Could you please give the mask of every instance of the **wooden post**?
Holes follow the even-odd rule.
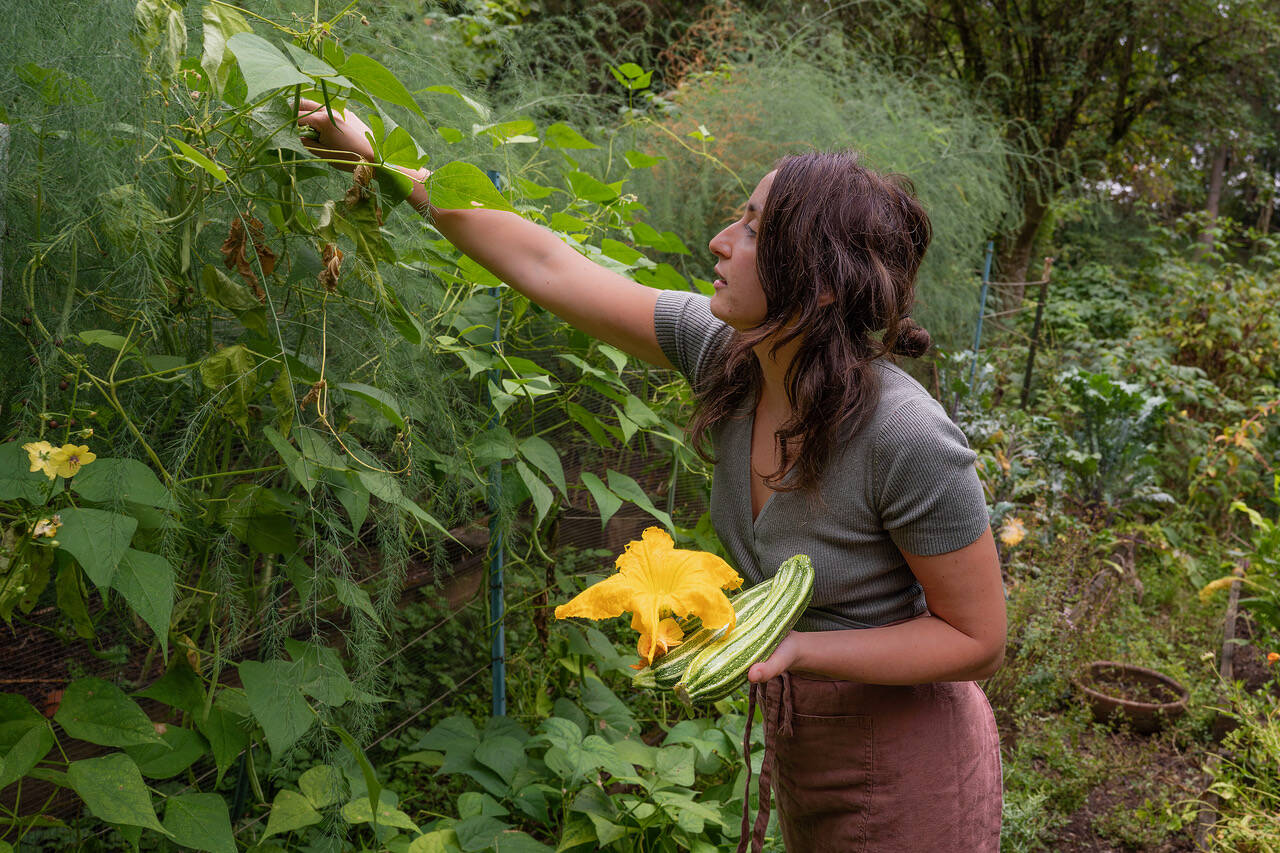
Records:
[[[1037,350],[1039,332],[1041,327],[1047,296],[1053,258],[1045,257],[1033,327],[1030,337],[1029,349],[1025,371],[1020,403],[1020,408],[1024,409],[1028,406],[1033,365]]]

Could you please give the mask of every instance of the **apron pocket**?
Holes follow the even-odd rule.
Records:
[[[819,716],[794,713],[792,717],[792,735],[777,735],[775,749],[776,773],[774,785],[787,849],[800,851],[855,853],[866,848],[868,816],[873,794],[873,729],[871,717],[862,715]]]

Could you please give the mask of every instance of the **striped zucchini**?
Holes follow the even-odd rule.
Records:
[[[791,629],[811,600],[814,575],[812,564],[807,555],[796,555],[782,563],[772,580],[768,596],[735,625],[725,636],[708,644],[688,663],[683,677],[674,687],[677,697],[687,704],[696,701],[714,701],[731,693],[743,683],[751,666],[768,658]]]
[[[635,686],[671,688],[680,680],[689,661],[708,644],[722,636],[728,626],[715,629],[699,627],[696,631],[688,635],[684,641],[666,654],[659,657],[651,665],[640,670],[632,677]],[[766,600],[772,581],[766,581],[749,588],[734,596],[731,601],[735,611],[735,625],[748,615],[752,608]]]

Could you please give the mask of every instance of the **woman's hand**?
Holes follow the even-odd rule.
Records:
[[[769,658],[753,665],[748,672],[748,680],[754,683],[765,682],[789,670],[795,663],[797,656],[797,648],[800,642],[798,632],[792,631],[787,634]]]
[[[770,658],[749,669],[750,681],[765,681],[787,670],[870,684],[909,685],[943,681],[967,681],[987,678],[1000,667],[1005,652],[1006,612],[997,551],[989,528],[973,544],[936,556],[903,555],[924,590],[929,609],[922,615],[880,627],[835,630],[820,632],[790,632]]]
[[[303,144],[317,156],[336,161],[333,165],[349,171],[361,160],[372,162],[374,158],[370,128],[351,111],[332,111],[333,120],[323,104],[306,99],[299,99],[298,124],[316,131],[316,138],[303,137]]]

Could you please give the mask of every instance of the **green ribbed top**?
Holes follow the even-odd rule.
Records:
[[[882,359],[875,364],[881,386],[879,404],[867,424],[838,450],[817,491],[773,493],[753,523],[750,502],[750,447],[755,401],[750,399],[713,435],[716,457],[711,498],[711,521],[738,571],[750,585],[770,577],[784,560],[800,552],[811,556],[816,574],[812,603],[795,629],[813,631],[878,626],[914,616],[927,610],[926,598],[899,549],[925,556],[945,553],[972,544],[990,524],[985,499],[965,436],[921,385],[895,365]],[[654,314],[659,346],[695,388],[731,338],[733,330],[711,314],[706,296],[669,290],[660,294]]]

